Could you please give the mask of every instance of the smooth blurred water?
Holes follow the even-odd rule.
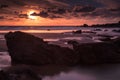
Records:
[[[11,59],[9,55],[8,56],[8,52],[0,52],[0,68],[7,67],[11,65]]]
[[[51,76],[50,75],[44,76],[42,80],[120,80],[120,64],[103,64],[105,65],[90,66],[83,67],[79,66],[80,67],[74,67],[67,71],[62,71],[58,73]]]
[[[39,67],[40,66],[36,67],[42,70],[40,72],[39,74],[42,78],[42,80],[120,80],[120,64],[102,64],[102,65],[86,66],[79,66],[73,67],[59,66],[55,67],[57,66],[51,66],[53,67],[49,66]],[[2,68],[10,66],[11,62],[10,56],[9,56],[7,52],[0,52],[0,69],[2,69]],[[20,68],[20,65],[19,66]]]

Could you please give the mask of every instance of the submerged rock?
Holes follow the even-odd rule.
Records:
[[[111,63],[116,63],[120,62],[120,39],[118,38],[114,40],[98,43],[87,43],[79,44],[74,41],[71,41],[68,43],[73,44],[74,49],[73,50],[68,48],[62,47],[55,45],[48,44],[41,39],[29,34],[21,32],[13,32],[15,33],[9,32],[11,33],[7,33],[5,36],[7,43],[9,53],[11,57],[12,63],[13,64],[21,64],[38,65],[56,64],[59,65],[68,65],[91,64]]]
[[[82,32],[82,30],[78,30],[73,32],[75,34],[81,34]]]
[[[115,32],[120,33],[120,29],[118,30],[117,31],[116,29],[111,31]]]
[[[101,38],[98,40],[105,41],[111,41],[112,39],[108,37],[103,37],[105,38]]]

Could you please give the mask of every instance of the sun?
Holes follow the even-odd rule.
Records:
[[[37,16],[33,16],[30,14],[32,14],[36,11],[29,11],[28,14],[28,18],[32,20],[37,20]]]

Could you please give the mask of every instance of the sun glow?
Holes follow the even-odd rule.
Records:
[[[28,14],[28,18],[32,20],[37,20],[39,18],[37,16],[33,16],[30,14],[32,14],[36,11],[29,11]]]

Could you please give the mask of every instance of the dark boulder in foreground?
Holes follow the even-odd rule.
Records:
[[[76,45],[74,45],[74,50],[76,51],[76,55],[80,56],[79,57],[79,59],[78,63],[83,64],[97,64],[112,63],[119,63],[120,61],[120,39],[118,40],[114,40],[110,42],[95,43],[91,43]]]
[[[11,32],[5,35],[5,36],[7,43],[9,53],[11,57],[12,63],[13,64],[22,64],[39,65],[52,64],[71,65],[73,62],[74,64],[76,60],[72,58],[75,58],[73,50],[72,50],[68,48],[64,48],[56,45],[52,45],[48,44],[41,39],[29,34],[21,32],[17,31],[19,32],[15,32],[13,33]]]
[[[48,44],[41,39],[29,34],[21,32],[13,32],[15,33],[9,32],[11,33],[7,33],[5,36],[7,43],[9,53],[11,57],[12,63],[13,64],[21,64],[38,65],[54,64],[61,65],[68,65],[85,64],[92,64],[109,63],[115,63],[120,62],[120,39],[113,40],[113,41],[97,43],[91,43],[77,44],[72,41],[73,45],[74,49],[73,50],[68,48],[62,47],[56,45],[52,45]]]
[[[9,70],[1,70],[0,73],[0,80],[42,80],[41,77],[37,76],[39,75],[27,67],[25,68],[20,67],[20,68],[13,69]]]

